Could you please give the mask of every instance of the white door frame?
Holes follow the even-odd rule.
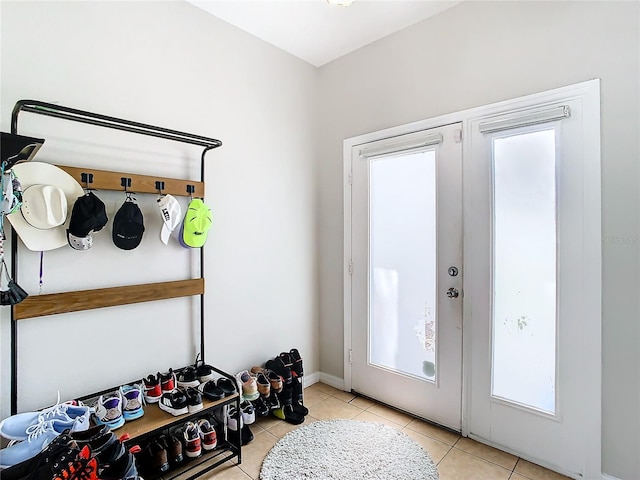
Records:
[[[589,327],[584,330],[584,342],[590,354],[584,356],[584,369],[591,373],[592,382],[584,393],[584,410],[592,413],[584,419],[584,434],[586,439],[586,447],[584,452],[585,478],[601,478],[601,369],[601,234],[600,131],[599,78],[576,84],[493,104],[444,115],[349,138],[343,141],[344,229],[343,277],[344,283],[344,389],[350,392],[352,383],[350,358],[351,346],[351,278],[350,270],[351,248],[350,232],[351,228],[351,149],[356,145],[459,122],[463,124],[463,171],[471,150],[469,127],[470,119],[498,114],[553,102],[569,97],[584,97],[585,106],[589,111],[597,113],[597,119],[585,118],[585,128],[584,173],[583,179],[585,212],[585,258],[589,259],[585,267],[586,274],[584,283],[586,307],[584,311],[591,312],[584,320]],[[471,328],[464,328],[472,324],[471,309],[463,303],[463,328],[462,433],[466,437],[469,433],[468,422],[470,399]],[[469,221],[465,194],[472,179],[466,178],[463,172],[463,226]],[[468,229],[463,230],[463,267],[466,262],[468,250],[464,248],[470,241]],[[471,291],[468,278],[463,276],[463,291]]]

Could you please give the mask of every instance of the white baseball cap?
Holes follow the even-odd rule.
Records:
[[[176,199],[169,193],[158,198],[157,202],[164,222],[160,234],[161,240],[166,245],[168,243],[171,233],[177,228],[181,221],[182,217],[182,210],[180,205]]]

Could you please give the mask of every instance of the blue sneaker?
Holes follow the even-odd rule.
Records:
[[[112,431],[124,425],[125,421],[122,412],[122,398],[119,391],[106,397],[101,395],[96,402],[95,407],[96,423],[100,425],[108,425]]]
[[[23,440],[27,439],[28,435],[27,431],[30,426],[45,422],[53,422],[53,428],[59,433],[66,429],[74,431],[81,431],[85,430],[89,427],[91,410],[88,406],[76,406],[69,403],[57,403],[56,405],[40,411],[34,412],[27,412],[11,416],[0,422],[0,435],[10,440]]]
[[[0,450],[0,469],[11,467],[34,457],[47,447],[61,433],[54,429],[52,421],[47,422],[43,422],[27,427],[26,432],[28,437],[23,441],[15,444],[6,448]]]
[[[143,392],[143,388],[141,384],[129,385],[121,386],[119,390],[123,402],[122,413],[125,421],[133,420],[141,417],[144,415],[143,404],[144,400]]]

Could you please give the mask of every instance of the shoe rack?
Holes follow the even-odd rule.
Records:
[[[183,143],[202,147],[199,181],[136,174],[67,166],[59,166],[85,187],[94,189],[143,193],[204,197],[205,157],[208,152],[223,145],[220,140],[53,104],[34,100],[20,100],[14,106],[11,119],[11,134],[18,134],[18,119],[21,112],[51,117],[66,121],[75,122]],[[20,303],[11,307],[11,415],[17,413],[17,374],[18,322],[36,317],[173,298],[198,295],[200,299],[200,358],[204,363],[205,353],[204,295],[205,291],[204,276],[203,247],[200,251],[200,276],[192,279],[65,292],[30,296]],[[142,418],[118,430],[129,434],[132,441],[143,439],[195,418],[203,412],[175,417],[162,411],[155,405],[148,405]],[[241,461],[241,441],[236,445],[227,444],[226,451],[231,453],[187,478],[195,478],[233,457]],[[11,264],[12,278],[18,283],[18,236],[12,228]],[[240,395],[236,395],[216,402],[206,401],[204,411],[212,411],[235,401],[240,413]],[[209,457],[215,457],[221,453],[216,449]],[[224,372],[215,369],[221,375],[234,378]],[[88,394],[86,398],[110,391]]]

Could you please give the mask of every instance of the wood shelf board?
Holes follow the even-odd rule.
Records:
[[[151,432],[167,428],[174,424],[189,421],[201,414],[205,414],[209,410],[230,402],[238,397],[237,392],[220,400],[214,401],[203,399],[203,409],[197,413],[185,415],[175,416],[160,409],[157,404],[148,404],[144,406],[144,415],[140,418],[130,422],[126,422],[124,426],[116,430],[117,435],[129,434],[130,438],[127,442],[133,444],[135,439]]]
[[[162,193],[180,196],[189,196],[187,189],[187,185],[193,185],[195,190],[190,196],[204,198],[204,183],[199,181],[184,180],[157,176],[142,175],[123,172],[116,172],[86,168],[57,165],[60,168],[65,171],[84,187],[88,186],[82,180],[82,173],[93,174],[93,183],[89,184],[90,188],[98,190],[125,191],[121,183],[121,178],[131,178],[131,186],[127,187],[127,191],[138,193],[160,193],[156,187],[156,181],[160,181],[165,183]]]
[[[204,294],[204,278],[135,285],[40,295],[31,295],[14,307],[14,320],[20,320],[42,316],[130,304]]]

